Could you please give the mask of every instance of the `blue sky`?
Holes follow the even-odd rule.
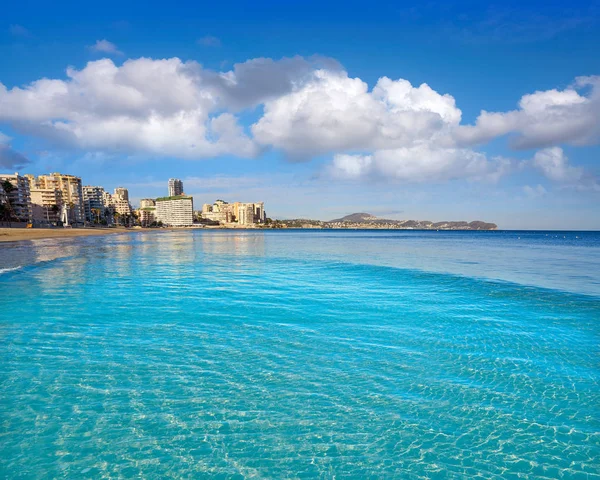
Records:
[[[137,2],[84,5],[79,2],[17,2],[6,8],[0,28],[0,133],[0,170],[39,174],[54,171],[81,175],[85,184],[128,187],[134,199],[165,194],[168,177],[180,177],[197,204],[221,198],[232,201],[266,201],[268,215],[279,218],[302,217],[328,219],[360,210],[392,218],[493,221],[503,228],[551,228],[600,229],[600,79],[600,2],[473,2],[412,4],[403,2],[304,2],[289,4],[278,2],[233,2],[216,4]],[[482,119],[481,110],[493,113]],[[40,83],[45,78],[59,83]]]

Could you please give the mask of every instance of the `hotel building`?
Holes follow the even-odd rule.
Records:
[[[156,201],[155,217],[157,222],[161,222],[167,226],[173,226],[180,227],[193,225],[193,197],[181,195],[179,196],[173,196],[157,198]]]

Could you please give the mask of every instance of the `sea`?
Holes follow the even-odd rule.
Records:
[[[485,231],[247,230],[162,231],[0,243],[0,479],[100,478],[441,479],[600,479],[600,232]]]

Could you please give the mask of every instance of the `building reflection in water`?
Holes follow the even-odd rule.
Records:
[[[261,257],[265,255],[265,233],[260,231],[256,232],[252,231],[224,231],[209,231],[201,232],[201,236],[204,253],[208,255],[225,255],[248,256],[259,256]]]

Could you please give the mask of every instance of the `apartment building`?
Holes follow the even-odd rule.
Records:
[[[84,223],[85,219],[85,211],[83,197],[83,191],[81,178],[76,176],[57,173],[50,173],[52,174],[41,175],[34,179],[33,176],[29,176],[30,183],[34,184],[36,189],[47,190],[57,189],[61,191],[62,202],[68,207],[69,215],[73,222],[80,223]]]
[[[83,196],[85,216],[88,222],[98,222],[105,218],[104,194],[106,193],[103,187],[97,186],[83,186]]]
[[[157,222],[161,222],[167,226],[189,226],[193,225],[193,197],[181,195],[177,196],[162,197],[156,199],[155,216]]]
[[[169,197],[175,196],[179,196],[183,195],[184,192],[183,187],[183,182],[179,179],[171,178],[168,182],[168,193]]]
[[[4,192],[5,208],[8,208],[11,216],[21,221],[27,222],[31,222],[33,219],[29,180],[24,176],[16,174],[0,174],[0,185],[5,182],[9,182],[13,187]]]
[[[32,208],[32,216],[34,224],[45,223],[56,224],[60,219],[61,208],[63,204],[62,195],[62,191],[55,188],[46,189],[38,188],[32,188],[30,192]]]

